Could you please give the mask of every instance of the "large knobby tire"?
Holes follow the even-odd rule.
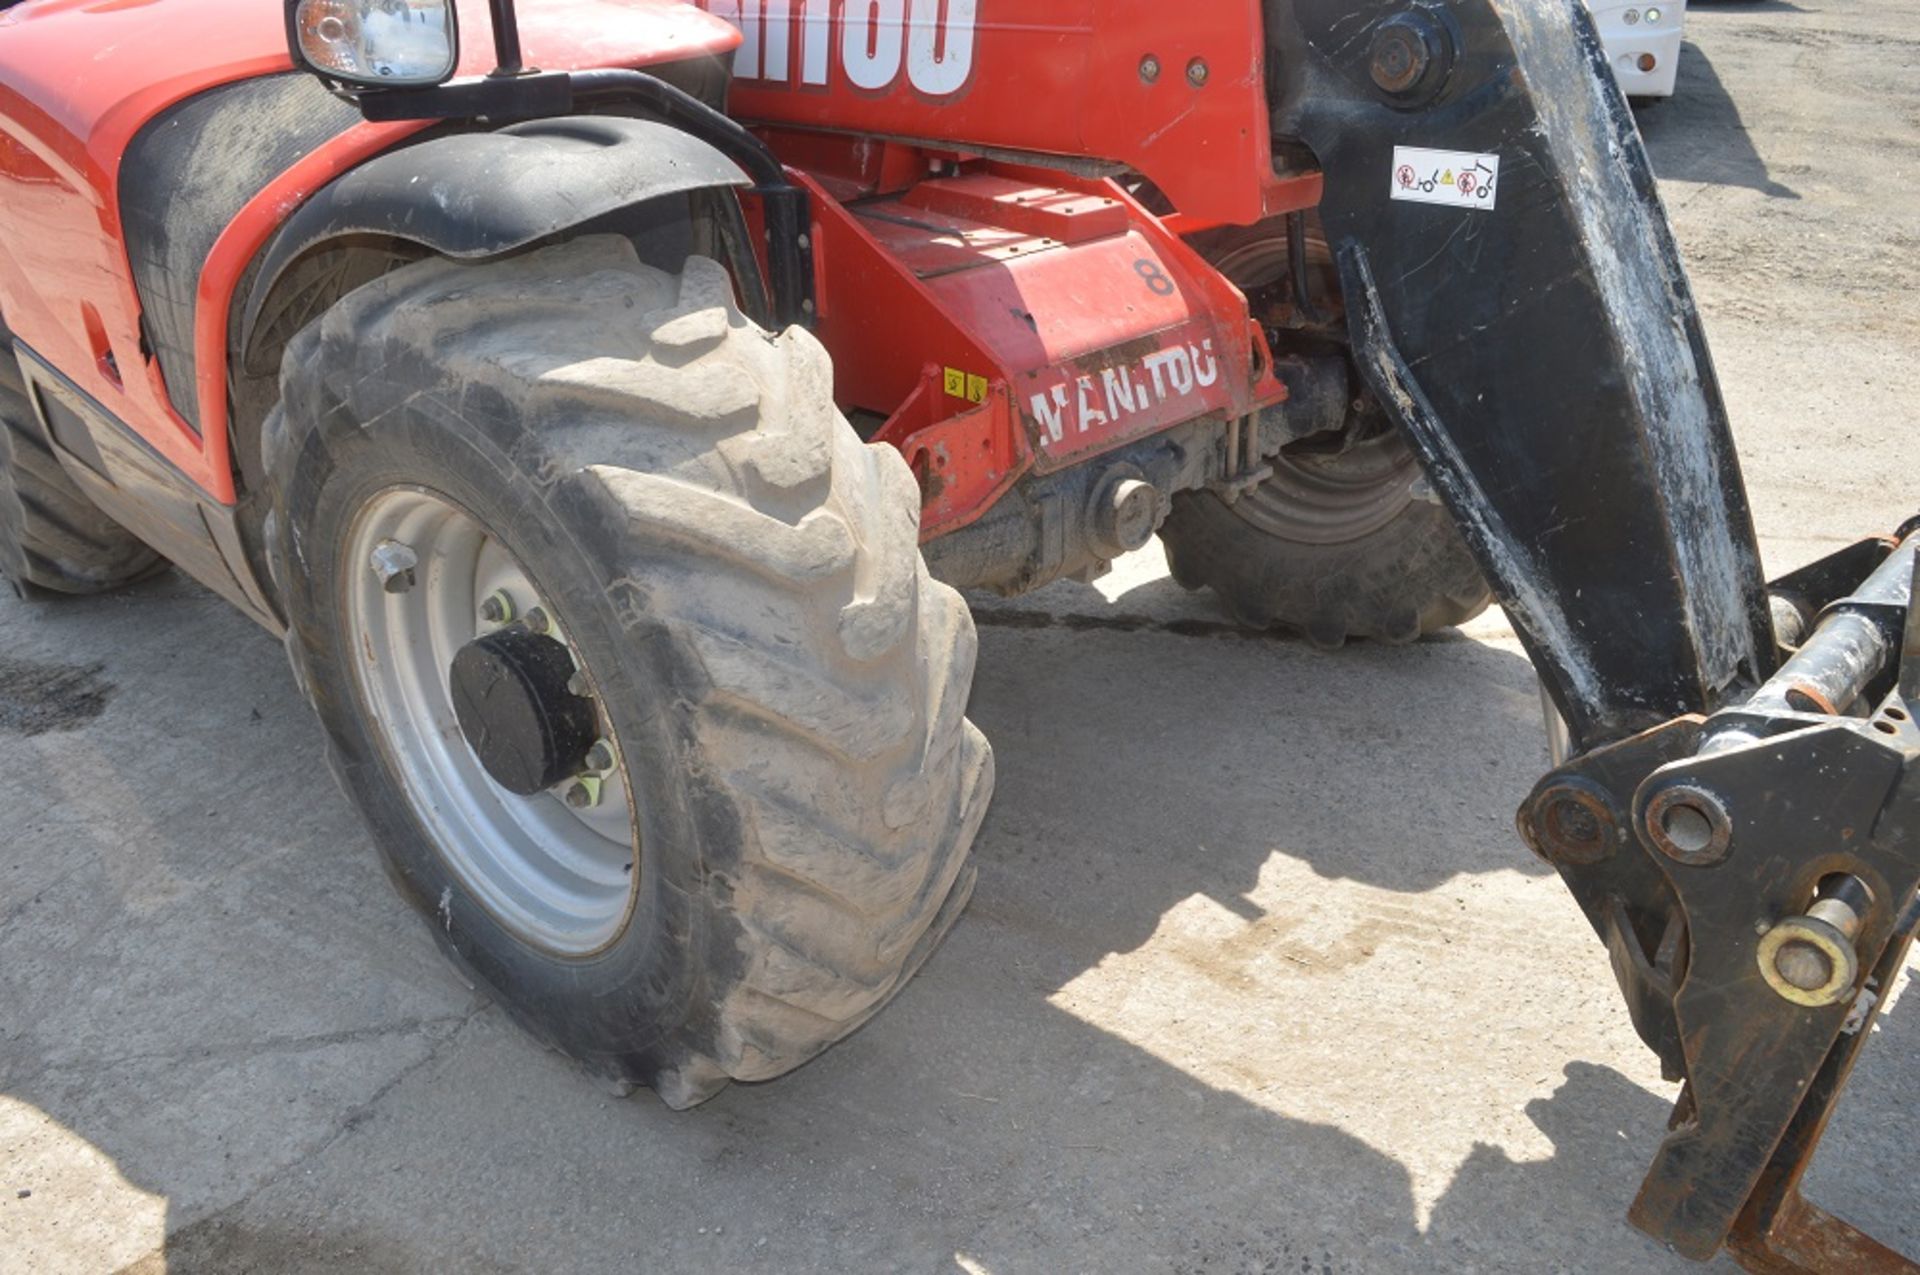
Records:
[[[1391,433],[1356,443],[1341,453],[1325,455],[1290,450],[1272,458],[1273,476],[1232,503],[1209,491],[1180,492],[1160,533],[1175,581],[1190,589],[1212,588],[1237,622],[1255,629],[1282,627],[1302,633],[1317,646],[1336,649],[1351,637],[1403,643],[1470,620],[1489,606],[1491,594],[1445,509],[1414,493],[1420,470],[1404,441]]]
[[[919,491],[896,451],[864,445],[832,405],[828,356],[803,330],[771,337],[739,314],[725,270],[696,256],[677,277],[641,264],[627,240],[593,236],[495,263],[417,262],[351,294],[291,343],[265,445],[272,490],[268,556],[287,605],[294,667],[324,724],[336,773],[364,815],[403,895],[428,917],[439,944],[530,1031],[616,1085],[648,1084],[675,1108],[703,1101],[731,1079],[768,1080],[801,1064],[872,1016],[913,974],[964,906],[975,877],[966,857],[992,789],[991,751],[964,714],[977,643],[960,597],[928,577],[918,549]],[[430,497],[474,519],[520,564],[565,633],[617,744],[635,829],[626,913],[595,952],[554,952],[488,906],[440,842],[390,750],[395,735],[372,719],[345,602],[372,569],[353,557],[356,519],[403,498]],[[416,589],[440,589],[435,561],[422,558]]]
[[[1342,438],[1315,436],[1269,457],[1273,476],[1232,502],[1209,490],[1177,493],[1160,533],[1175,581],[1192,590],[1211,588],[1237,622],[1255,629],[1284,628],[1303,633],[1317,646],[1336,649],[1351,637],[1402,643],[1468,621],[1488,607],[1492,595],[1449,515],[1423,491],[1420,465],[1403,439],[1363,397],[1351,412]],[[1195,239],[1195,246],[1262,311],[1274,299],[1293,305],[1283,223],[1210,232]],[[1320,314],[1300,328],[1300,339],[1322,349],[1341,334],[1337,273],[1317,225],[1308,225],[1305,266]]]
[[[155,552],[98,509],[62,469],[35,418],[8,331],[0,327],[0,571],[21,595],[91,594],[123,586],[160,569],[165,563]]]

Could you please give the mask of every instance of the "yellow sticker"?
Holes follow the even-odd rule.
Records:
[[[944,390],[947,395],[974,403],[983,403],[988,396],[989,383],[986,377],[966,373],[959,369],[948,367],[943,369]]]
[[[1440,184],[1451,186],[1455,184],[1454,176],[1449,168],[1440,179]]]

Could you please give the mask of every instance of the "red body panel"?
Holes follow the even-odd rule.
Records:
[[[927,495],[922,535],[929,539],[972,522],[1024,472],[1048,473],[1179,423],[1212,416],[1225,423],[1284,397],[1249,321],[1244,297],[1113,183],[976,160],[955,176],[920,181],[890,198],[818,202],[819,336],[834,356],[841,402],[888,418],[877,439],[898,446],[921,477]]]
[[[697,0],[742,30],[730,107],[762,130],[784,160],[818,185],[819,334],[834,357],[842,404],[887,418],[876,437],[900,448],[923,481],[923,536],[930,539],[976,520],[1022,474],[1054,471],[1180,423],[1212,417],[1225,424],[1285,397],[1243,297],[1174,233],[1261,220],[1318,203],[1319,177],[1277,174],[1272,157],[1262,0],[1211,0],[1189,7],[1158,0]],[[1008,163],[1023,155],[1101,162],[1145,176],[1180,211],[1177,218],[1154,217],[1114,183]]]
[[[1291,206],[1288,188],[1274,175],[1265,78],[1265,30],[1260,0],[1211,0],[1199,5],[1156,0],[698,0],[704,7],[738,24],[746,36],[735,63],[734,109],[744,118],[961,147],[1114,161],[1147,175],[1190,219],[1247,225]]]
[[[201,278],[195,332],[203,436],[171,411],[156,365],[139,356],[138,306],[121,237],[117,175],[120,156],[139,127],[168,106],[220,83],[290,70],[280,4],[265,0],[30,0],[0,15],[0,305],[15,333],[155,447],[160,454],[216,499],[233,500],[225,401],[227,309],[235,287],[257,249],[292,210],[324,183],[420,125],[356,125],[287,171],[251,202],[217,242]],[[521,13],[523,45],[530,62],[551,69],[642,65],[730,49],[740,37],[726,25],[678,0],[530,0]],[[490,65],[491,34],[484,5],[462,6],[463,71],[480,72]]]

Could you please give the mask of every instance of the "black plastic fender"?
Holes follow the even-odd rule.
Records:
[[[248,297],[240,332],[240,350],[250,350],[262,307],[287,268],[318,245],[348,236],[377,235],[413,242],[443,256],[471,261],[504,255],[616,211],[667,196],[699,190],[752,184],[740,167],[708,143],[668,124],[626,117],[594,115],[537,120],[488,131],[445,135],[374,157],[320,190],[284,224],[265,250]]]

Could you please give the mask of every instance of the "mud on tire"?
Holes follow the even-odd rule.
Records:
[[[35,417],[8,331],[0,326],[0,573],[22,594],[84,594],[100,592],[131,583],[165,566],[163,559],[99,509],[62,470]]]
[[[831,404],[828,356],[808,333],[766,334],[739,314],[725,270],[696,256],[677,277],[641,264],[627,240],[595,236],[484,265],[417,262],[351,294],[291,343],[264,448],[273,491],[268,554],[290,616],[289,653],[327,732],[332,760],[408,902],[428,916],[436,941],[530,1031],[612,1082],[648,1084],[676,1108],[701,1102],[731,1079],[765,1080],[794,1068],[860,1025],[910,978],[963,907],[974,881],[966,856],[992,789],[991,752],[964,714],[976,647],[972,622],[958,595],[928,578],[918,550],[919,491],[897,453],[863,445]],[[362,707],[342,625],[343,551],[357,508],[395,484],[419,485],[471,512],[523,562],[595,676],[634,795],[638,841],[630,909],[616,937],[592,956],[566,959],[529,944],[490,915],[433,845]]]

